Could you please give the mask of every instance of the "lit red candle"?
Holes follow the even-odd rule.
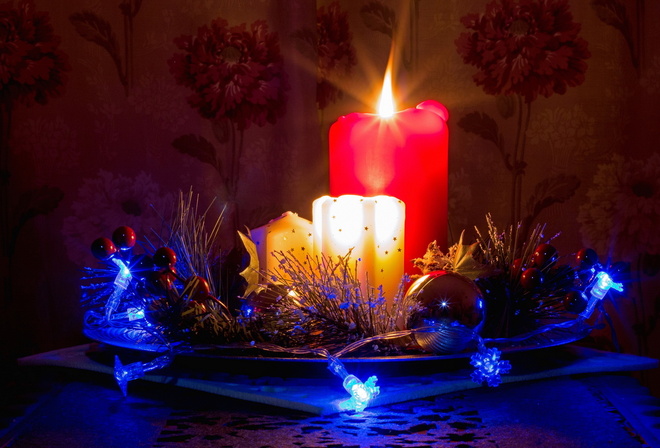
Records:
[[[330,127],[329,140],[330,196],[351,194],[364,196],[387,195],[401,199],[405,203],[406,213],[405,246],[405,270],[411,273],[412,267],[411,259],[423,256],[429,243],[436,240],[442,249],[447,247],[448,166],[448,146],[447,109],[437,101],[424,101],[414,108],[388,113],[382,109],[384,105],[391,104],[390,112],[394,110],[391,91],[391,82],[388,74],[384,83],[380,114],[354,113],[341,117]]]

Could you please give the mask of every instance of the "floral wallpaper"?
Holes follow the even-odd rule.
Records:
[[[312,199],[327,193],[327,131],[341,114],[373,111],[392,48],[395,94],[400,108],[411,107],[429,98],[442,102],[450,112],[449,241],[455,243],[463,229],[484,228],[487,212],[501,227],[517,221],[528,227],[543,222],[560,253],[568,257],[584,246],[594,248],[604,262],[608,259],[631,262],[631,281],[626,299],[606,307],[615,331],[599,331],[590,342],[599,347],[660,358],[658,319],[660,312],[660,111],[660,51],[655,44],[660,38],[653,19],[660,16],[660,2],[640,0],[356,0],[191,0],[184,3],[173,0],[2,0],[0,10],[0,336],[12,344],[3,344],[2,357],[14,357],[82,342],[79,269],[94,262],[88,248],[92,240],[126,224],[145,236],[159,229],[180,191],[194,190],[215,215],[223,210],[227,225],[221,239],[226,248],[235,245],[234,229],[257,228],[288,209],[310,219]],[[644,373],[647,384],[660,384],[658,372]]]

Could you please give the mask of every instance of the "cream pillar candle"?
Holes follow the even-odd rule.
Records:
[[[256,246],[259,259],[260,271],[274,272],[278,265],[278,261],[272,252],[280,252],[289,253],[302,263],[307,263],[307,255],[312,255],[313,241],[312,234],[313,230],[312,223],[292,212],[288,211],[284,213],[279,217],[270,221],[264,226],[251,230],[251,236]]]
[[[363,197],[354,195],[345,195],[337,197],[324,196],[313,202],[314,250],[315,255],[323,254],[330,257],[345,256],[352,248],[351,259],[357,261],[357,275],[363,286],[368,282],[371,287],[382,285],[385,296],[390,304],[396,293],[403,274],[404,256],[405,207],[402,201],[390,196]]]

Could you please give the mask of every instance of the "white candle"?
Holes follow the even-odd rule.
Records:
[[[259,259],[260,271],[279,272],[279,274],[284,275],[281,271],[277,270],[279,264],[273,252],[281,252],[288,253],[303,264],[307,264],[307,255],[312,255],[313,241],[312,233],[313,229],[312,223],[292,212],[288,211],[284,213],[279,217],[270,221],[264,226],[251,230],[251,236],[256,246]]]
[[[314,250],[315,255],[323,254],[330,257],[345,256],[352,248],[351,261],[357,260],[357,276],[364,288],[368,282],[370,288],[382,285],[384,294],[390,304],[396,293],[403,274],[404,260],[404,252],[405,206],[401,200],[388,196],[363,197],[354,195],[344,195],[335,198],[327,196],[316,199],[313,204]]]

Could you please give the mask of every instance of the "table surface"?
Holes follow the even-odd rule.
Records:
[[[0,424],[0,446],[25,447],[225,447],[460,447],[660,447],[660,401],[650,396],[634,377],[621,373],[591,373],[507,383],[495,388],[476,388],[371,407],[359,414],[340,412],[320,416],[306,412],[236,399],[168,385],[142,381],[133,382],[128,397],[122,396],[111,376],[100,372],[59,367],[18,366],[0,398],[5,401],[4,426]]]

